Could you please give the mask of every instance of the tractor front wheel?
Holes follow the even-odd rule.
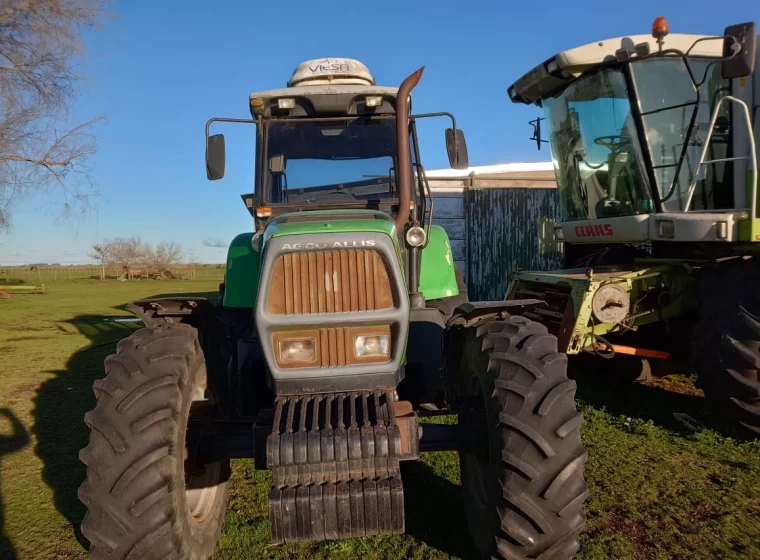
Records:
[[[541,558],[547,560],[567,560],[579,549],[579,535],[585,523],[582,506],[588,495],[583,469],[587,456],[580,439],[581,414],[577,411],[574,400],[576,385],[566,376],[567,356],[557,352],[557,340],[543,326],[522,317],[511,317],[506,320],[489,323],[478,328],[477,336],[467,341],[471,354],[480,353],[480,368],[470,379],[469,395],[470,407],[460,415],[460,423],[479,427],[480,443],[472,450],[460,452],[461,477],[468,525],[476,547],[483,556],[505,559]]]
[[[206,366],[196,329],[184,324],[166,324],[159,327],[141,329],[119,343],[117,353],[106,358],[106,377],[93,385],[97,400],[96,408],[85,416],[85,421],[91,430],[89,443],[80,453],[80,459],[87,467],[86,479],[79,489],[79,497],[88,510],[82,524],[82,533],[90,541],[90,558],[107,559],[174,559],[205,560],[211,556],[220,537],[226,505],[229,460],[201,466],[196,460],[193,448],[194,430],[188,428],[193,412],[205,398]]]

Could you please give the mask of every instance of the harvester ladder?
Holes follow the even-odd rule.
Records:
[[[688,212],[695,192],[700,170],[702,165],[716,163],[743,160],[747,160],[751,161],[752,169],[752,182],[750,212],[752,221],[757,218],[757,201],[758,179],[757,154],[753,128],[750,114],[750,110],[747,104],[742,100],[733,96],[727,95],[720,99],[715,107],[709,124],[708,133],[703,145],[698,166],[689,189],[689,194],[685,208]],[[737,103],[741,107],[747,127],[749,135],[749,141],[750,155],[744,156],[704,160],[714,131],[715,124],[721,108],[722,103],[726,101]]]

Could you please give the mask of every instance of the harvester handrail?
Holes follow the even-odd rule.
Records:
[[[696,171],[689,189],[689,194],[685,208],[688,211],[694,196],[698,179],[700,169],[704,162],[705,158],[714,130],[715,124],[723,102],[727,101],[736,103],[742,108],[748,131],[750,152],[749,156],[743,157],[731,158],[732,160],[745,159],[752,161],[752,181],[750,215],[752,220],[757,219],[757,203],[758,175],[757,156],[755,140],[749,108],[746,102],[734,96],[727,95],[720,99],[715,107],[709,124],[707,137],[705,139]]]

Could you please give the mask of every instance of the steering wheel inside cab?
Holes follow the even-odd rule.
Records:
[[[631,142],[631,138],[629,136],[617,135],[609,135],[607,136],[603,136],[597,137],[594,141],[594,143],[608,148],[611,152],[616,153],[622,152],[624,147],[628,146]]]

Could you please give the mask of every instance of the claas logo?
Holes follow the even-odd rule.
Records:
[[[614,235],[614,232],[611,224],[602,224],[598,225],[575,226],[575,233],[577,237],[606,237]]]

